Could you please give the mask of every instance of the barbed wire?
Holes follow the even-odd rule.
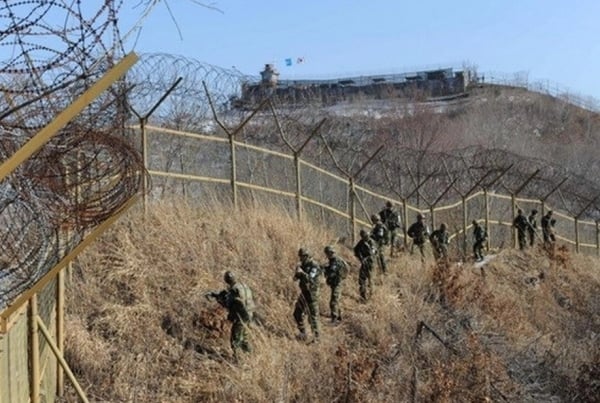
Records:
[[[132,107],[140,114],[146,113],[175,82],[180,76],[185,78],[161,104],[152,116],[153,120],[168,125],[172,125],[184,121],[187,126],[199,125],[212,115],[203,83],[207,86],[215,104],[222,110],[229,108],[229,103],[232,97],[240,95],[242,83],[248,80],[248,76],[233,68],[228,69],[219,67],[193,59],[175,55],[160,53],[140,54],[141,61],[128,73],[127,82],[133,86],[129,98]]]
[[[137,150],[130,145],[122,135],[122,126],[126,115],[123,109],[124,85],[117,83],[95,100],[40,150],[23,163],[0,183],[0,224],[4,228],[0,240],[0,309],[37,281],[80,242],[88,230],[111,216],[139,190],[145,171]],[[16,1],[2,0],[0,4],[0,22],[5,28],[0,34],[0,127],[0,160],[5,161],[93,84],[123,56],[124,52],[117,25],[117,14],[124,1],[110,0],[93,3],[81,1],[35,0]]]

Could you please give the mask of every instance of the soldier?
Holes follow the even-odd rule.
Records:
[[[391,201],[387,201],[384,209],[380,211],[379,215],[383,223],[388,229],[388,234],[390,249],[390,256],[393,257],[395,248],[398,246],[396,244],[397,240],[397,233],[401,225],[401,221],[400,216],[398,212],[394,210],[393,205]]]
[[[529,245],[532,247],[534,244],[535,237],[537,229],[537,219],[536,217],[538,212],[536,209],[532,209],[528,219],[529,226],[528,224]]]
[[[304,321],[304,317],[308,312],[310,325],[314,337],[314,341],[318,341],[319,337],[319,286],[321,271],[319,265],[314,262],[309,252],[304,248],[300,248],[298,252],[300,263],[297,267],[294,275],[294,279],[299,281],[300,294],[297,299],[293,314],[295,320],[299,331],[298,340],[306,340],[306,335]]]
[[[473,250],[474,257],[476,261],[482,261],[484,257],[483,256],[483,245],[487,238],[487,234],[484,228],[475,220],[472,221],[473,227],[473,235],[474,239]]]
[[[541,220],[541,224],[544,243],[546,246],[554,244],[555,240],[554,228],[556,220],[552,218],[553,212],[552,210],[549,210],[546,215],[543,216]]]
[[[373,264],[373,258],[377,251],[374,241],[370,238],[368,232],[363,229],[360,232],[360,238],[361,238],[354,248],[354,253],[361,263],[359,275],[359,291],[362,301],[365,303],[372,293],[372,286],[371,275]]]
[[[526,245],[526,232],[529,227],[529,223],[527,219],[524,215],[522,209],[518,209],[517,215],[513,221],[513,227],[517,229],[517,234],[519,249],[521,250],[525,249]]]
[[[343,281],[347,277],[348,269],[347,263],[341,258],[337,256],[335,249],[331,246],[326,246],[323,251],[328,259],[328,261],[324,269],[326,283],[331,289],[330,303],[331,321],[333,323],[342,319],[341,312],[339,305],[342,292]]]
[[[429,234],[429,229],[424,222],[424,216],[420,212],[417,216],[417,221],[410,226],[407,232],[408,236],[413,239],[413,245],[411,248],[411,253],[412,255],[415,244],[419,248],[421,255],[421,259],[423,262],[425,257],[424,250],[424,245]]]
[[[436,261],[443,258],[444,260],[447,259],[447,253],[449,241],[447,230],[446,232],[447,227],[445,223],[442,223],[438,229],[432,232],[429,238]]]
[[[219,293],[211,292],[205,296],[214,298],[224,307],[228,310],[228,314],[227,319],[232,323],[230,339],[230,343],[235,357],[238,358],[238,352],[240,349],[245,352],[251,352],[251,347],[248,341],[248,328],[253,318],[255,306],[251,289],[246,284],[239,282],[231,271],[227,271],[224,275],[224,280],[228,287],[227,289],[223,290]]]
[[[384,252],[384,247],[387,243],[388,237],[388,231],[386,227],[383,223],[379,215],[375,214],[370,217],[373,224],[370,236],[375,242],[378,250],[377,259],[378,265],[382,273],[385,274],[387,270],[386,262]]]

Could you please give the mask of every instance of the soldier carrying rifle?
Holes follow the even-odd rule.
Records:
[[[243,283],[238,281],[231,271],[227,271],[224,276],[224,281],[229,287],[219,292],[209,292],[204,295],[208,299],[214,299],[222,306],[228,310],[228,314],[227,319],[232,323],[230,339],[230,343],[235,357],[238,358],[238,351],[251,352],[251,347],[248,341],[248,327],[253,319],[255,306],[251,289]]]
[[[375,243],[372,238],[369,237],[369,233],[363,228],[360,232],[360,238],[361,238],[354,248],[354,253],[361,264],[359,274],[359,291],[362,302],[366,302],[372,292],[372,270],[375,256],[378,252]]]

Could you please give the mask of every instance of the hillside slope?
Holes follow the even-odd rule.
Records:
[[[337,239],[336,234],[314,224],[297,221],[271,205],[234,212],[216,202],[193,207],[177,199],[169,203],[153,204],[147,217],[133,211],[79,259],[74,270],[68,305],[67,360],[93,400],[189,402],[208,401],[361,401],[465,401],[593,401],[600,396],[600,261],[560,250],[551,258],[541,250],[525,251],[503,250],[482,270],[467,263],[436,268],[431,260],[425,265],[406,253],[390,261],[390,273],[384,278],[376,272],[374,296],[366,305],[358,302],[357,263],[348,248],[339,243],[338,250],[352,266],[342,301],[344,320],[338,327],[327,326],[329,289],[323,284],[321,303],[323,334],[321,343],[309,345],[296,341],[292,312],[298,289],[292,278],[298,247],[307,246],[321,263],[323,246]],[[229,326],[222,309],[202,296],[206,291],[224,288],[223,271],[232,270],[255,291],[260,321],[252,330],[253,352],[236,364],[229,348]]]

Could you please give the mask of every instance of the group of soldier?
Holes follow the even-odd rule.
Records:
[[[529,245],[530,247],[534,246],[536,237],[538,237],[537,216],[538,212],[536,209],[532,209],[528,217],[526,217],[522,209],[518,209],[517,215],[513,221],[513,227],[516,228],[519,249],[523,250]],[[546,246],[552,245],[555,241],[554,227],[557,221],[553,218],[553,211],[549,210],[541,219],[541,224],[543,243]]]
[[[318,341],[320,336],[319,305],[321,276],[324,275],[326,283],[331,289],[329,303],[331,324],[338,324],[342,319],[340,301],[344,281],[348,274],[349,266],[337,253],[333,246],[329,245],[322,249],[327,261],[322,265],[317,263],[311,253],[304,247],[298,250],[298,262],[292,279],[298,282],[300,291],[294,306],[293,316],[299,333],[296,339],[307,340],[305,321],[306,316],[313,335],[312,341]],[[385,245],[390,245],[393,256],[398,236],[397,232],[401,227],[400,215],[394,210],[392,203],[388,201],[384,209],[377,214],[371,215],[372,227],[369,232],[365,227],[359,231],[360,238],[353,249],[354,255],[360,263],[358,278],[359,293],[362,302],[368,302],[372,293],[372,281],[374,265],[377,264],[382,274],[387,274],[387,264],[384,252]],[[219,293],[208,293],[207,297],[213,297],[228,310],[228,320],[232,322],[230,343],[236,357],[239,350],[250,351],[247,335],[248,326],[253,319],[254,307],[252,292],[247,285],[237,280],[232,272],[226,271],[224,279],[229,287]],[[442,223],[439,228],[430,233],[422,213],[416,215],[416,221],[408,227],[407,234],[412,240],[411,253],[418,248],[422,262],[425,258],[425,244],[429,239],[435,261],[446,261],[448,257],[449,236],[446,223]],[[520,249],[524,249],[529,241],[529,245],[533,247],[537,234],[537,210],[532,210],[529,218],[525,216],[520,208],[517,215],[513,221]],[[473,254],[476,261],[483,261],[483,251],[488,232],[477,221],[473,219]],[[553,243],[555,239],[553,228],[556,222],[552,217],[552,211],[548,211],[541,221],[544,244]]]

